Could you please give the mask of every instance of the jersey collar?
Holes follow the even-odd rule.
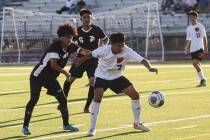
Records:
[[[86,30],[82,27],[81,29],[82,31],[87,33],[91,31],[92,29],[92,25],[91,28],[88,30]]]

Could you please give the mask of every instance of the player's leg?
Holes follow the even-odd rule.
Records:
[[[22,132],[26,135],[30,135],[31,134],[28,127],[29,127],[29,123],[32,115],[33,110],[39,99],[42,85],[41,85],[40,81],[36,78],[32,76],[30,78],[30,99],[27,104],[26,106],[24,120]]]
[[[66,96],[67,98],[68,96],[68,94],[70,90],[72,84],[76,79],[77,78],[81,78],[84,72],[83,67],[83,65],[78,66],[80,67],[75,67],[75,65],[72,65],[72,66],[69,71],[69,72],[71,75],[70,82],[67,81],[67,79],[64,83],[63,88],[64,93]]]
[[[203,54],[204,56],[203,51],[204,50],[200,50],[198,51],[197,51],[191,54],[192,56],[192,63],[194,67],[195,68],[198,75],[200,81],[200,85],[198,86],[206,86],[206,82],[202,67],[201,66],[201,62],[203,58]]]
[[[89,79],[89,86],[88,97],[86,101],[86,104],[84,108],[84,113],[89,113],[89,107],[94,97],[94,82],[95,78],[94,77],[95,71],[97,67],[97,64],[94,64],[90,65],[86,65],[86,69],[85,67],[87,74],[87,75]]]
[[[67,103],[67,99],[58,81],[54,81],[52,82],[47,85],[47,89],[53,94],[54,94],[54,95],[58,102],[60,107],[60,110],[63,122],[63,126],[64,130],[73,131],[79,131],[79,129],[69,124],[69,115]]]
[[[94,97],[94,77],[90,77],[89,80],[89,86],[88,95],[84,109],[84,113],[89,113],[89,109],[90,105],[91,104]]]
[[[193,63],[193,65],[197,72],[200,82],[201,83],[197,86],[206,86],[206,81],[203,70],[201,66],[201,62],[198,60],[194,59],[192,63]]]
[[[141,108],[139,96],[138,92],[136,90],[133,85],[131,85],[126,88],[122,90],[122,92],[131,98],[132,109],[133,113],[134,121],[134,128],[137,129],[147,132],[148,131],[150,131],[150,129],[144,126],[141,122],[140,118],[141,112]]]
[[[105,80],[98,78],[97,77],[94,85],[94,99],[91,106],[90,124],[90,128],[87,135],[90,136],[94,136],[96,131],[96,125],[97,119],[99,112],[100,104],[102,100],[104,91],[107,89],[107,84]]]
[[[71,76],[69,81],[65,80],[63,87],[63,90],[66,97],[68,97],[68,94],[70,90],[71,86],[76,79],[76,77],[73,77]]]
[[[139,95],[138,93],[132,84],[128,79],[123,76],[120,77],[114,80],[110,83],[111,85],[110,84],[110,89],[117,93],[123,93],[130,97],[131,99],[131,104],[133,113],[134,121],[134,127],[135,129],[139,129],[145,131],[145,132],[150,130],[144,126],[141,122],[140,118],[141,112],[141,108],[140,104]]]

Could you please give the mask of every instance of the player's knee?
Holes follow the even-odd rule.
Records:
[[[103,96],[100,94],[94,94],[94,101],[98,103],[101,103],[102,99]]]
[[[139,95],[137,91],[136,91],[133,93],[132,100],[138,100],[139,99]]]
[[[90,86],[94,86],[94,78],[90,78],[89,81]]]
[[[38,100],[38,98],[31,98],[28,103],[27,106],[35,106],[37,104]]]

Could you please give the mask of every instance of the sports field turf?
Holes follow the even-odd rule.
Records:
[[[85,85],[87,82],[87,77],[78,80],[73,84],[73,88],[69,95],[69,102],[68,106],[70,111],[70,121],[81,129],[79,132],[64,132],[62,129],[62,123],[60,113],[56,110],[57,102],[53,97],[45,94],[46,91],[43,89],[40,99],[36,107],[35,107],[30,127],[32,134],[31,136],[26,136],[22,135],[21,130],[24,112],[24,108],[29,98],[29,75],[33,66],[0,66],[0,139],[57,139],[95,139],[138,140],[210,140],[210,83],[205,87],[197,88],[198,80],[197,75],[189,62],[185,64],[181,64],[176,63],[170,64],[156,64],[157,68],[159,68],[159,74],[149,73],[144,67],[137,67],[137,65],[128,65],[124,75],[131,80],[141,95],[142,113],[142,121],[152,129],[152,131],[147,133],[143,133],[140,131],[134,130],[131,126],[133,122],[130,99],[123,95],[117,95],[108,90],[102,102],[99,117],[97,124],[97,131],[96,136],[90,138],[85,136],[89,126],[89,114],[82,113],[88,89]],[[164,106],[160,108],[153,108],[148,104],[147,97],[149,93],[154,90],[159,90],[164,92],[166,97],[166,101]],[[208,79],[210,76],[210,64],[206,63],[204,66],[204,71]],[[64,80],[64,76],[60,76],[59,80],[62,86]]]

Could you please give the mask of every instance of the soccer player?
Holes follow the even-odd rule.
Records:
[[[34,108],[38,101],[40,96],[41,88],[44,87],[48,90],[46,94],[52,95],[56,98],[60,105],[60,111],[62,116],[63,122],[63,129],[69,131],[79,131],[79,129],[69,124],[69,117],[67,105],[67,100],[65,95],[57,79],[57,78],[61,72],[66,78],[68,82],[69,80],[70,74],[62,68],[66,67],[65,66],[70,56],[75,54],[76,53],[80,53],[86,55],[87,51],[83,49],[72,43],[72,39],[75,35],[76,34],[76,30],[72,25],[68,24],[63,24],[65,25],[61,25],[58,29],[57,32],[59,39],[53,43],[49,46],[41,59],[41,61],[36,65],[31,73],[30,78],[30,99],[26,106],[25,113],[24,121],[22,130],[23,134],[28,135],[32,134],[31,133],[29,129],[29,124],[32,114]]]
[[[91,109],[90,128],[88,132],[88,136],[94,136],[96,131],[96,125],[97,117],[99,113],[99,107],[104,93],[109,87],[113,92],[118,93],[123,93],[130,97],[131,99],[132,108],[134,117],[134,128],[137,129],[141,130],[145,132],[150,131],[150,129],[146,127],[142,124],[140,119],[141,109],[139,98],[139,94],[138,93],[131,82],[126,78],[122,74],[124,70],[125,66],[129,59],[133,59],[138,62],[142,63],[150,72],[154,72],[158,73],[158,70],[156,68],[152,68],[149,62],[134,51],[132,49],[125,45],[125,38],[123,34],[121,33],[113,33],[110,37],[110,41],[111,45],[106,45],[95,50],[91,53],[83,57],[84,58],[77,59],[73,62],[78,66],[85,61],[92,58],[97,58],[99,59],[99,63],[95,73],[94,96],[94,100],[92,104]]]
[[[76,41],[81,48],[87,49],[91,51],[96,49],[100,46],[98,45],[107,44],[108,42],[108,38],[104,32],[101,28],[97,26],[92,24],[92,13],[90,10],[86,9],[80,11],[80,17],[82,24],[82,26],[78,27],[78,36],[76,37]],[[69,72],[71,73],[71,75],[70,82],[66,81],[64,84],[63,89],[66,96],[67,97],[71,86],[74,81],[78,78],[80,78],[82,77],[84,72],[86,72],[89,80],[89,87],[88,96],[85,107],[84,108],[84,113],[89,113],[89,107],[93,99],[94,95],[94,90],[93,85],[95,69],[96,69],[98,62],[97,58],[93,58],[89,60],[80,65],[79,67],[75,67],[73,64]],[[83,55],[79,55],[78,57],[83,57]],[[59,105],[58,108],[59,110]]]
[[[198,76],[200,80],[200,84],[197,86],[200,87],[206,86],[206,80],[201,66],[201,62],[204,56],[204,55],[208,53],[208,43],[205,28],[202,24],[197,21],[198,15],[199,14],[195,11],[191,11],[190,13],[189,11],[189,18],[191,22],[191,25],[188,26],[186,32],[187,35],[184,49],[184,53],[187,54],[188,52],[188,47],[190,48],[191,58],[192,56],[192,61],[193,65],[197,72]]]

